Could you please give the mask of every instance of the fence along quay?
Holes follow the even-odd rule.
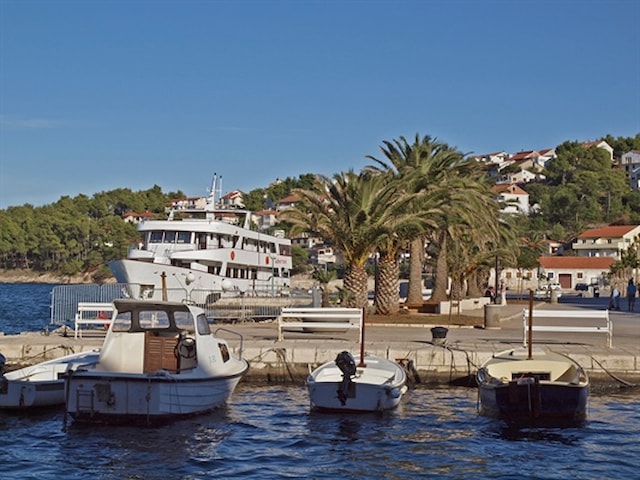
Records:
[[[359,330],[352,329],[337,333],[313,328],[311,332],[287,333],[287,337],[278,342],[278,317],[283,307],[306,307],[317,305],[315,294],[272,297],[269,292],[253,292],[243,295],[237,292],[190,291],[188,300],[204,307],[208,315],[219,323],[230,322],[245,335],[245,355],[252,365],[246,381],[289,382],[303,382],[310,368],[325,362],[340,351],[357,349]],[[409,377],[422,384],[437,383],[466,382],[484,360],[509,345],[522,344],[522,306],[510,305],[504,309],[499,330],[448,325],[448,339],[435,341],[430,335],[433,324],[413,325],[367,324],[367,352],[397,361],[407,366]],[[67,285],[56,287],[52,293],[51,310],[52,327],[61,327],[47,336],[37,332],[15,336],[0,336],[0,350],[11,363],[35,363],[67,353],[101,346],[104,328],[86,329],[82,338],[73,339],[73,322],[79,301],[106,303],[116,298],[126,298],[130,291],[127,283],[101,285]],[[570,342],[545,340],[544,345],[574,358],[589,372],[593,384],[632,385],[640,380],[640,321],[633,336],[616,334],[615,348],[606,348],[602,336],[585,333],[572,333]]]

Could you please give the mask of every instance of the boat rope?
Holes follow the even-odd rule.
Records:
[[[33,360],[46,360],[47,354],[55,350],[63,348],[65,355],[76,353],[75,352],[72,346],[64,345],[58,345],[51,348],[45,348],[44,350],[33,355],[21,357],[17,363],[24,365],[32,365]]]
[[[152,380],[150,375],[146,378],[148,379],[147,386],[147,392],[145,396],[147,413],[146,414],[146,422],[147,426],[150,426],[150,408],[151,392]]]
[[[67,432],[67,420],[69,408],[70,391],[70,387],[72,376],[74,372],[73,368],[66,371],[67,378],[65,380],[65,403],[63,419],[63,432]],[[79,411],[79,405],[76,401],[76,411],[80,412]]]
[[[453,380],[452,377],[455,366],[455,362],[454,351],[461,352],[465,354],[467,366],[467,374],[468,382],[471,383],[473,375],[472,374],[472,368],[477,371],[480,367],[474,363],[471,359],[469,352],[463,349],[458,348],[447,345],[441,346],[451,352],[451,357],[450,376],[449,380],[450,384]]]
[[[287,371],[286,373],[293,384],[297,383],[294,372],[293,372],[289,363],[286,357],[286,348],[272,348],[262,352],[258,355],[248,360],[249,364],[255,363],[263,361],[264,356],[272,352],[277,356],[278,360],[277,367],[280,367]]]
[[[638,386],[638,384],[634,384],[624,380],[618,377],[610,372],[596,359],[592,356],[591,357],[591,358],[606,374],[626,387],[634,387]]]
[[[422,383],[419,372],[416,368],[413,360],[406,357],[396,360],[401,366],[402,366],[406,373],[408,379],[413,377],[413,383],[418,384]]]

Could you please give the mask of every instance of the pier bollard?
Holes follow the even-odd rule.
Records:
[[[500,329],[500,315],[502,307],[501,305],[491,304],[486,304],[484,307],[484,328],[491,329]]]
[[[431,328],[432,338],[432,342],[436,345],[444,345],[446,342],[446,337],[448,332],[447,328],[440,326],[435,327]]]
[[[550,295],[550,303],[553,304],[557,304],[558,302],[558,291],[556,290],[551,290]]]

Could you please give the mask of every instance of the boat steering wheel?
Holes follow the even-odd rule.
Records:
[[[196,357],[196,342],[194,337],[186,336],[181,338],[176,346],[177,356],[188,359]]]

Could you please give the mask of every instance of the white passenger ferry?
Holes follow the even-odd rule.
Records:
[[[111,262],[109,266],[118,282],[139,285],[141,291],[134,296],[159,299],[162,291],[168,292],[169,300],[183,300],[194,291],[204,291],[269,292],[273,295],[289,287],[292,264],[290,239],[284,238],[284,233],[272,235],[260,232],[257,228],[255,213],[245,209],[220,205],[216,198],[216,184],[219,180],[214,176],[212,187],[204,208],[172,208],[167,219],[142,221],[137,227],[144,235],[144,241],[130,249],[127,258]]]

